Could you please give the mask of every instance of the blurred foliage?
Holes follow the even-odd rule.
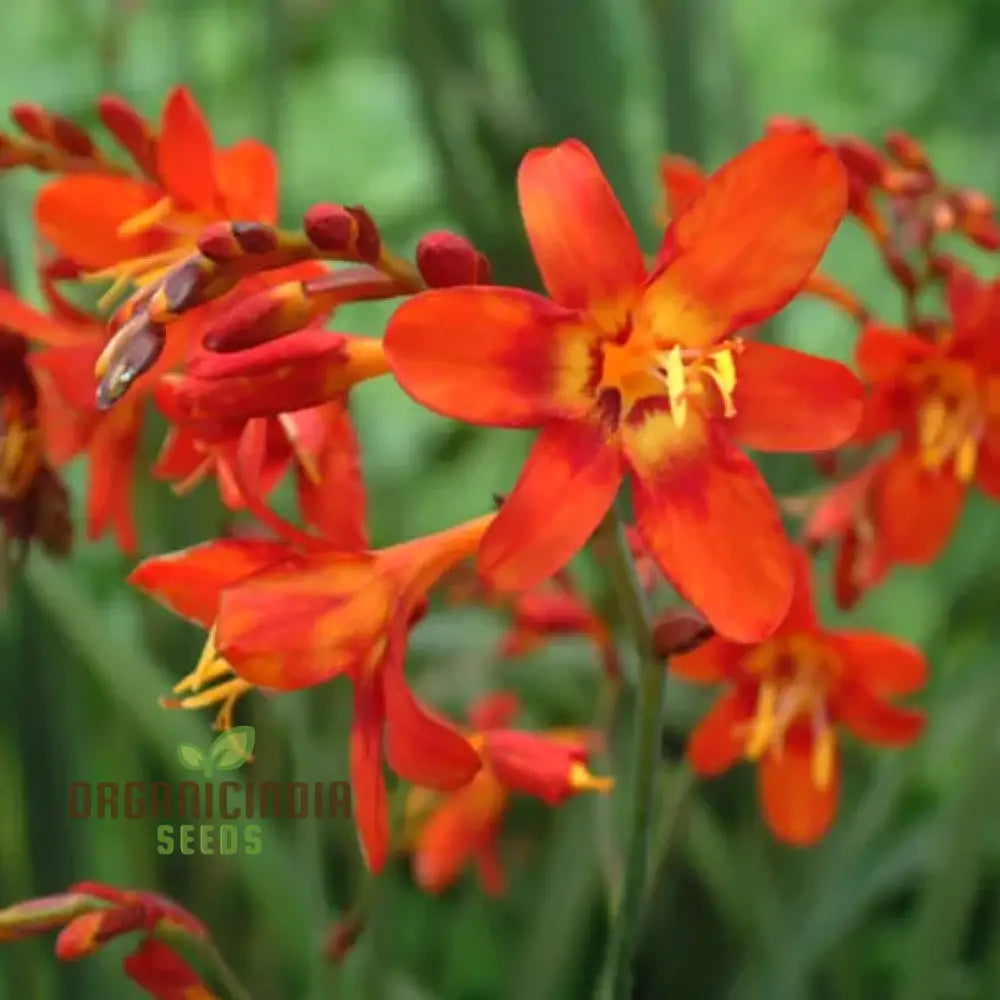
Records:
[[[805,115],[829,131],[874,137],[895,126],[918,134],[945,176],[999,194],[1000,15],[995,1],[863,0],[373,0],[39,0],[5,7],[0,101],[35,100],[89,123],[98,92],[119,90],[153,115],[171,82],[190,82],[223,140],[254,134],[278,146],[287,218],[318,199],[366,204],[396,247],[411,251],[420,233],[446,225],[467,233],[492,257],[499,281],[535,283],[515,204],[514,172],[526,147],[576,134],[595,149],[652,249],[657,157],[670,146],[715,166],[756,134],[769,114]],[[509,893],[490,901],[469,877],[439,900],[420,894],[399,862],[373,890],[363,885],[352,827],[345,822],[274,824],[260,856],[159,858],[151,823],[68,819],[69,781],[178,779],[177,742],[207,740],[208,718],[161,711],[156,701],[192,663],[203,638],[126,588],[128,562],[109,545],[80,542],[70,563],[56,565],[34,554],[26,580],[14,587],[0,621],[0,788],[0,902],[57,890],[81,877],[159,889],[181,901],[213,927],[220,948],[261,997],[568,1000],[587,996],[596,977],[605,924],[597,802],[576,800],[555,813],[520,803],[508,831]],[[931,658],[935,677],[923,700],[933,725],[914,750],[888,753],[849,748],[843,807],[831,836],[814,852],[794,852],[771,842],[758,814],[749,767],[705,785],[684,799],[647,913],[637,997],[979,1000],[1000,996],[1000,628],[997,617],[1000,516],[977,498],[942,561],[927,571],[897,571],[850,619],[920,643]],[[458,427],[419,409],[385,378],[355,393],[375,542],[384,544],[479,513],[513,482],[528,439],[519,434]],[[418,689],[456,715],[478,694],[501,685],[520,691],[539,725],[584,721],[593,713],[598,669],[589,650],[569,642],[510,667],[492,655],[500,623],[486,613],[433,614],[415,635],[410,665]],[[345,777],[348,704],[342,684],[322,690],[243,704],[239,715],[259,728],[253,777]],[[132,997],[114,949],[73,968],[57,967],[48,940],[5,948],[0,959],[0,1000]],[[210,537],[224,520],[209,486],[181,501],[156,482],[138,485],[144,555]],[[900,306],[863,237],[845,226],[825,266],[891,320]],[[852,354],[851,325],[819,304],[793,305],[779,325],[783,340],[843,360]],[[4,180],[3,225],[20,289],[32,289],[31,176]],[[324,968],[319,954],[324,929],[363,893],[370,900],[371,925],[341,970]],[[702,695],[671,681],[667,701],[672,730],[685,733],[706,704]],[[764,463],[779,492],[811,483],[807,461]],[[379,334],[387,308],[359,306],[336,318],[345,329]],[[666,762],[666,792],[685,779],[680,765]]]

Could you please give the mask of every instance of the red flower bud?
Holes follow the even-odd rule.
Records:
[[[692,609],[668,609],[659,616],[654,625],[653,635],[654,649],[657,656],[665,658],[691,652],[699,647],[713,637],[714,631],[702,615]]]
[[[377,262],[381,252],[381,236],[374,221],[366,210],[359,206],[348,206],[320,203],[309,208],[304,215],[304,230],[311,244],[322,252],[370,263]]]
[[[902,255],[890,251],[885,254],[886,263],[895,280],[911,295],[915,293],[917,286],[917,280],[912,268]]]
[[[23,132],[36,140],[49,144],[70,155],[88,159],[97,156],[96,148],[90,137],[77,125],[63,116],[52,114],[40,105],[32,103],[18,103],[11,107],[11,117]]]
[[[931,171],[931,163],[923,147],[916,139],[904,132],[896,130],[888,132],[885,136],[885,147],[896,162],[909,170],[922,171]]]
[[[98,103],[98,113],[105,127],[129,155],[146,176],[155,179],[158,173],[156,161],[157,141],[153,129],[131,104],[117,95],[106,95],[101,97]]]
[[[859,138],[847,137],[836,142],[835,149],[845,169],[852,175],[868,186],[880,187],[886,170],[885,157],[874,147]]]
[[[491,278],[491,269],[488,259],[477,250],[473,244],[462,236],[446,231],[428,233],[420,240],[416,253],[417,268],[427,285],[433,288],[463,285],[488,284]]]

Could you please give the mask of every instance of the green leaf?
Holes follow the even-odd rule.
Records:
[[[238,726],[224,732],[214,741],[210,749],[209,754],[216,768],[220,770],[236,770],[250,758],[255,743],[255,729],[251,726]]]
[[[197,745],[190,743],[180,743],[177,748],[177,756],[182,766],[190,770],[199,770],[202,768],[205,758],[203,751]]]

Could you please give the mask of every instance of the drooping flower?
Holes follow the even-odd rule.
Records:
[[[791,558],[775,503],[760,475],[734,441],[763,450],[808,451],[835,448],[852,434],[860,415],[860,385],[844,366],[781,347],[742,341],[736,332],[773,314],[802,289],[843,215],[846,195],[843,171],[835,156],[811,133],[802,130],[761,140],[716,173],[667,230],[656,264],[648,276],[637,240],[592,154],[576,140],[528,153],[520,167],[519,189],[526,230],[551,299],[513,288],[463,287],[425,292],[406,301],[390,320],[384,344],[394,374],[411,397],[440,414],[482,425],[543,428],[520,478],[483,541],[478,558],[479,571],[498,589],[526,590],[552,575],[582,546],[610,506],[626,470],[630,473],[639,531],[664,572],[722,634],[751,642],[769,633],[785,615],[791,596]]]
[[[426,594],[439,578],[472,553],[495,514],[438,533],[377,551],[359,551],[315,539],[304,549],[302,532],[274,542],[228,538],[143,562],[129,580],[182,615],[210,629],[205,651],[195,671],[179,683],[180,707],[193,708],[222,702],[218,725],[230,725],[233,701],[255,686],[278,691],[314,686],[344,674],[354,683],[354,716],[350,737],[351,772],[357,825],[367,862],[374,872],[385,863],[388,841],[388,813],[381,752],[384,737],[389,765],[401,777],[417,784],[446,789],[467,783],[479,768],[479,755],[455,729],[424,707],[410,692],[403,670],[408,628],[421,612]]]
[[[804,554],[796,552],[796,591],[787,616],[773,635],[758,644],[740,644],[716,637],[694,651],[669,660],[669,669],[679,677],[700,684],[724,684],[728,688],[693,732],[688,747],[689,760],[701,775],[718,775],[744,758],[758,763],[758,788],[767,823],[779,840],[805,846],[819,840],[833,821],[839,794],[841,769],[838,732],[841,728],[862,740],[886,746],[903,746],[917,739],[925,721],[921,712],[895,706],[890,700],[922,689],[928,670],[922,652],[903,642],[874,632],[825,630],[817,618],[812,599],[809,563]]]
[[[484,765],[469,784],[448,793],[437,793],[425,788],[414,788],[408,796],[406,842],[412,854],[414,879],[426,891],[439,894],[455,882],[469,862],[475,863],[483,890],[494,895],[504,890],[505,877],[498,853],[499,837],[511,793],[527,794],[554,806],[583,791],[610,792],[614,779],[595,777],[586,767],[595,742],[595,734],[582,731],[531,732],[509,728],[519,706],[515,696],[499,692],[483,698],[471,709],[469,741],[480,751]]]
[[[870,389],[858,440],[869,443],[887,435],[898,435],[898,445],[882,467],[874,494],[876,520],[883,531],[889,557],[902,563],[923,564],[936,558],[952,533],[969,486],[974,483],[993,499],[1000,499],[1000,290],[1000,281],[982,285],[965,269],[953,268],[947,291],[952,321],[930,337],[872,323],[865,327],[857,346],[857,364]]]

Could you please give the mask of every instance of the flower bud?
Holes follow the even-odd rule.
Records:
[[[886,169],[885,157],[874,147],[860,139],[853,137],[848,137],[837,141],[835,148],[836,152],[846,170],[868,186],[881,186]]]
[[[97,158],[98,152],[91,138],[77,124],[62,116],[50,113],[40,105],[32,103],[18,103],[11,107],[11,117],[21,130],[30,137],[53,146],[70,155],[86,159]]]
[[[904,132],[897,130],[886,133],[884,141],[885,147],[896,162],[909,170],[920,171],[931,171],[931,163],[923,147],[916,139]]]
[[[92,910],[96,904],[92,897],[82,892],[68,892],[41,897],[12,905],[0,911],[0,941],[15,940],[44,933],[63,926],[76,917]]]
[[[153,129],[131,104],[117,95],[105,95],[98,100],[98,113],[103,124],[119,144],[129,155],[146,176],[155,179],[158,174],[156,159],[157,141]]]
[[[691,652],[699,647],[713,637],[714,631],[702,615],[693,609],[668,609],[659,616],[654,624],[653,635],[654,650],[657,656],[665,658]]]
[[[381,237],[375,222],[363,207],[320,203],[309,208],[304,215],[304,228],[307,238],[316,249],[324,253],[371,263],[378,261],[381,251]]]
[[[418,243],[416,254],[417,269],[429,287],[434,288],[462,285],[489,284],[491,277],[491,269],[488,259],[477,250],[473,244],[462,236],[446,231],[427,233]]]

